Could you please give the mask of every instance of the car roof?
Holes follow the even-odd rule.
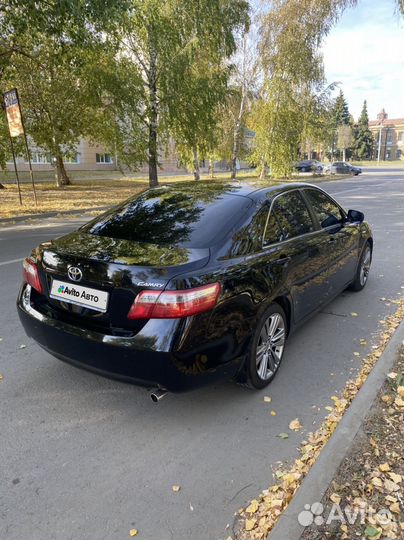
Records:
[[[246,197],[258,202],[273,198],[280,193],[289,191],[298,188],[305,188],[309,187],[319,189],[318,186],[305,182],[292,182],[284,183],[268,186],[263,186],[261,181],[256,181],[247,182],[239,181],[219,182],[212,180],[203,180],[196,183],[195,181],[180,182],[166,185],[159,188],[152,188],[155,189],[168,188],[173,191],[186,193],[191,196],[195,196],[203,190],[216,192],[222,196],[241,196]]]

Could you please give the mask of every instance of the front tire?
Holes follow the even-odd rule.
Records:
[[[369,241],[367,241],[364,247],[360,258],[355,276],[355,278],[350,287],[351,290],[355,291],[359,291],[363,289],[368,281],[368,277],[372,260],[372,249],[371,245]]]
[[[262,389],[268,385],[276,375],[283,357],[287,332],[287,320],[285,312],[279,304],[272,303],[262,316],[252,340],[245,364],[245,378],[244,385],[250,388],[257,389]]]

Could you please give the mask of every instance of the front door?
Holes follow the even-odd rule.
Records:
[[[303,190],[312,208],[322,230],[324,239],[328,243],[329,247],[328,251],[330,259],[329,266],[329,283],[330,289],[329,293],[333,296],[346,288],[353,279],[355,274],[358,256],[359,232],[356,226],[345,221],[345,216],[342,210],[336,202],[322,191],[312,188],[307,188]]]

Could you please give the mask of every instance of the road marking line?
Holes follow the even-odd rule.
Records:
[[[21,258],[18,258],[20,259],[15,259],[7,261],[0,262],[0,266],[11,264],[23,261],[25,259]]]

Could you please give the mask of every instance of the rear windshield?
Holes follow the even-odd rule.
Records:
[[[91,234],[152,244],[171,245],[192,248],[207,248],[221,241],[240,219],[240,218],[252,204],[252,200],[246,197],[224,193],[220,189],[210,190],[203,190],[197,189],[193,192],[177,191],[166,188],[161,188],[147,191],[136,198],[128,201],[110,213],[97,220],[91,222],[81,229]]]

